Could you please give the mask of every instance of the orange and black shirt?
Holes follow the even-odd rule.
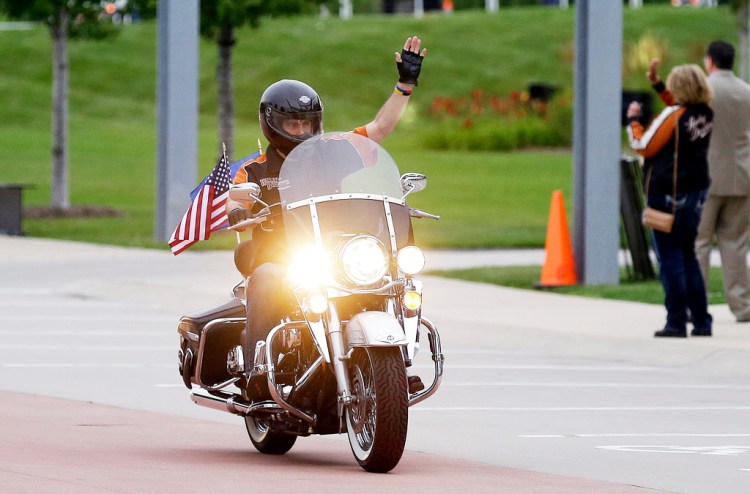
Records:
[[[668,105],[645,130],[635,117],[629,119],[627,130],[631,148],[644,158],[644,176],[649,182],[648,187],[649,195],[671,195],[673,191],[673,180],[675,153],[675,137],[678,143],[677,156],[678,169],[677,186],[678,193],[692,192],[707,189],[710,184],[707,157],[710,135],[712,128],[713,112],[707,104],[677,105],[671,93],[660,84],[655,86],[662,100]]]

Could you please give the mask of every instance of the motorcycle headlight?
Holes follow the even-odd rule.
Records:
[[[415,246],[407,246],[399,251],[397,257],[398,268],[404,273],[409,276],[417,274],[424,268],[425,262],[425,257],[421,249]]]
[[[376,284],[382,280],[388,270],[388,256],[382,244],[376,238],[369,236],[358,236],[347,242],[341,250],[341,259],[345,275],[348,280],[356,285],[366,286]]]
[[[286,273],[294,286],[317,286],[321,284],[326,284],[330,282],[332,272],[330,259],[325,251],[315,246],[309,246],[301,249],[295,253]]]

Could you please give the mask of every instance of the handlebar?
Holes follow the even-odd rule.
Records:
[[[228,229],[236,231],[242,229],[261,223],[267,219],[271,214],[269,208],[264,208],[255,216],[251,218],[246,219],[234,225],[229,226]]]

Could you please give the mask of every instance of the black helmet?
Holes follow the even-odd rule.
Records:
[[[261,97],[259,108],[259,118],[263,134],[274,147],[286,155],[301,142],[323,132],[323,106],[319,96],[309,85],[299,81],[285,79],[272,84],[266,89]],[[301,133],[291,134],[283,129],[283,123],[288,120],[301,120],[310,122]]]

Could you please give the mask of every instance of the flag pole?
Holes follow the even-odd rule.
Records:
[[[222,150],[225,163],[228,163],[228,161],[226,153],[226,146],[225,142],[222,142]],[[241,236],[239,231],[235,230],[238,245],[241,241]]]

